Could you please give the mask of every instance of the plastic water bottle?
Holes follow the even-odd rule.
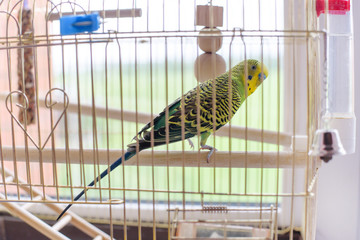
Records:
[[[328,89],[327,110],[323,118],[326,124],[325,126],[330,129],[337,129],[344,147],[347,154],[355,153],[356,133],[356,118],[354,112],[354,67],[353,44],[353,22],[351,4],[351,0],[317,0],[316,5],[317,15],[324,14],[327,33],[327,70]]]

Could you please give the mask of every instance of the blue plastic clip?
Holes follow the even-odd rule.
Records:
[[[63,35],[69,35],[86,32],[92,32],[98,30],[100,26],[100,18],[98,13],[91,13],[93,14],[83,15],[77,15],[65,16],[60,18],[60,34]]]

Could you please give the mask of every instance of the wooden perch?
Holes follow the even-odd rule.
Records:
[[[279,144],[283,146],[290,147],[292,143],[292,138],[291,134],[274,131],[257,129],[253,128],[249,128],[237,126],[232,126],[226,125],[218,130],[215,134],[217,136],[229,136],[231,130],[231,138],[246,139],[252,141],[265,142],[263,143]],[[132,122],[136,122],[136,112],[124,110],[123,113],[124,118],[122,118],[121,110],[109,108],[108,112],[109,114],[109,118],[114,119]],[[137,115],[139,123],[147,124],[150,120],[156,116],[146,113],[138,112]],[[88,105],[81,105],[81,113],[84,115],[92,115],[92,106]],[[96,116],[106,118],[106,109],[102,107],[96,107]],[[73,113],[78,113],[78,105],[70,103],[67,111]],[[58,104],[53,107],[59,110],[63,110],[62,106]]]
[[[139,166],[152,166],[154,161],[154,166],[175,166],[179,167],[183,166],[190,167],[196,167],[200,165],[202,167],[231,167],[242,168],[246,166],[249,168],[259,168],[262,166],[265,168],[275,168],[279,165],[279,168],[291,168],[294,162],[296,167],[306,167],[307,152],[293,152],[289,151],[283,152],[238,152],[218,151],[214,154],[209,163],[206,162],[208,151],[201,151],[199,154],[198,151],[155,151],[147,150],[139,153],[138,157],[136,156],[125,162],[125,165],[137,165],[139,161]],[[123,155],[121,150],[109,150],[109,156],[107,149],[99,149],[96,155],[93,149],[84,149],[83,154],[85,164],[94,164],[94,156],[99,156],[99,164],[103,165],[107,165],[109,158],[110,164]],[[27,153],[23,147],[16,147],[16,161],[25,161],[27,154],[30,162],[39,162],[40,152],[35,147],[29,148]],[[53,153],[55,153],[57,163],[66,163],[66,150],[58,148],[54,151],[49,148],[45,148],[42,152],[43,162],[52,163]],[[68,160],[72,163],[80,163],[80,149],[69,149]],[[3,152],[4,160],[13,161],[13,149],[10,147],[3,147]],[[216,158],[214,163],[214,155]]]
[[[231,137],[234,138],[273,144],[284,146],[291,149],[292,141],[292,135],[288,133],[266,130],[252,128],[248,128],[239,126],[232,126],[226,125],[218,130],[215,134],[217,136],[221,136],[228,137],[231,130]],[[116,119],[121,121],[136,122],[136,112],[124,110],[122,111],[118,109],[110,108],[108,110],[108,115],[110,119]],[[155,116],[148,113],[137,112],[138,123],[146,124],[152,120]],[[81,115],[93,116],[93,109],[91,105],[81,105]],[[106,108],[102,107],[96,107],[95,111],[96,113],[96,117],[106,118],[107,114],[106,112]],[[70,102],[67,111],[69,113],[78,113],[78,105]],[[63,104],[56,104],[52,107],[56,110],[63,111]],[[39,107],[45,107],[44,99],[39,99]],[[5,98],[4,94],[0,94],[0,99]],[[123,118],[121,117],[123,112]]]

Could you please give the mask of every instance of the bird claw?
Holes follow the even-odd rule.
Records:
[[[204,149],[209,150],[210,150],[210,151],[207,157],[207,163],[211,162],[210,161],[210,159],[212,155],[214,152],[215,151],[217,151],[217,149],[211,146],[207,145],[202,145],[204,146],[201,146],[200,150],[206,150]]]
[[[194,149],[194,145],[191,139],[187,138],[189,139],[187,139],[189,144],[192,149]]]

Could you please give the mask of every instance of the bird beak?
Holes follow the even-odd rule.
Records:
[[[259,72],[258,77],[261,81],[261,82],[266,79],[266,74],[264,73],[260,73]]]
[[[262,68],[262,72],[260,73],[259,73],[258,77],[261,81],[261,82],[267,78],[268,74],[268,70],[263,64]]]

